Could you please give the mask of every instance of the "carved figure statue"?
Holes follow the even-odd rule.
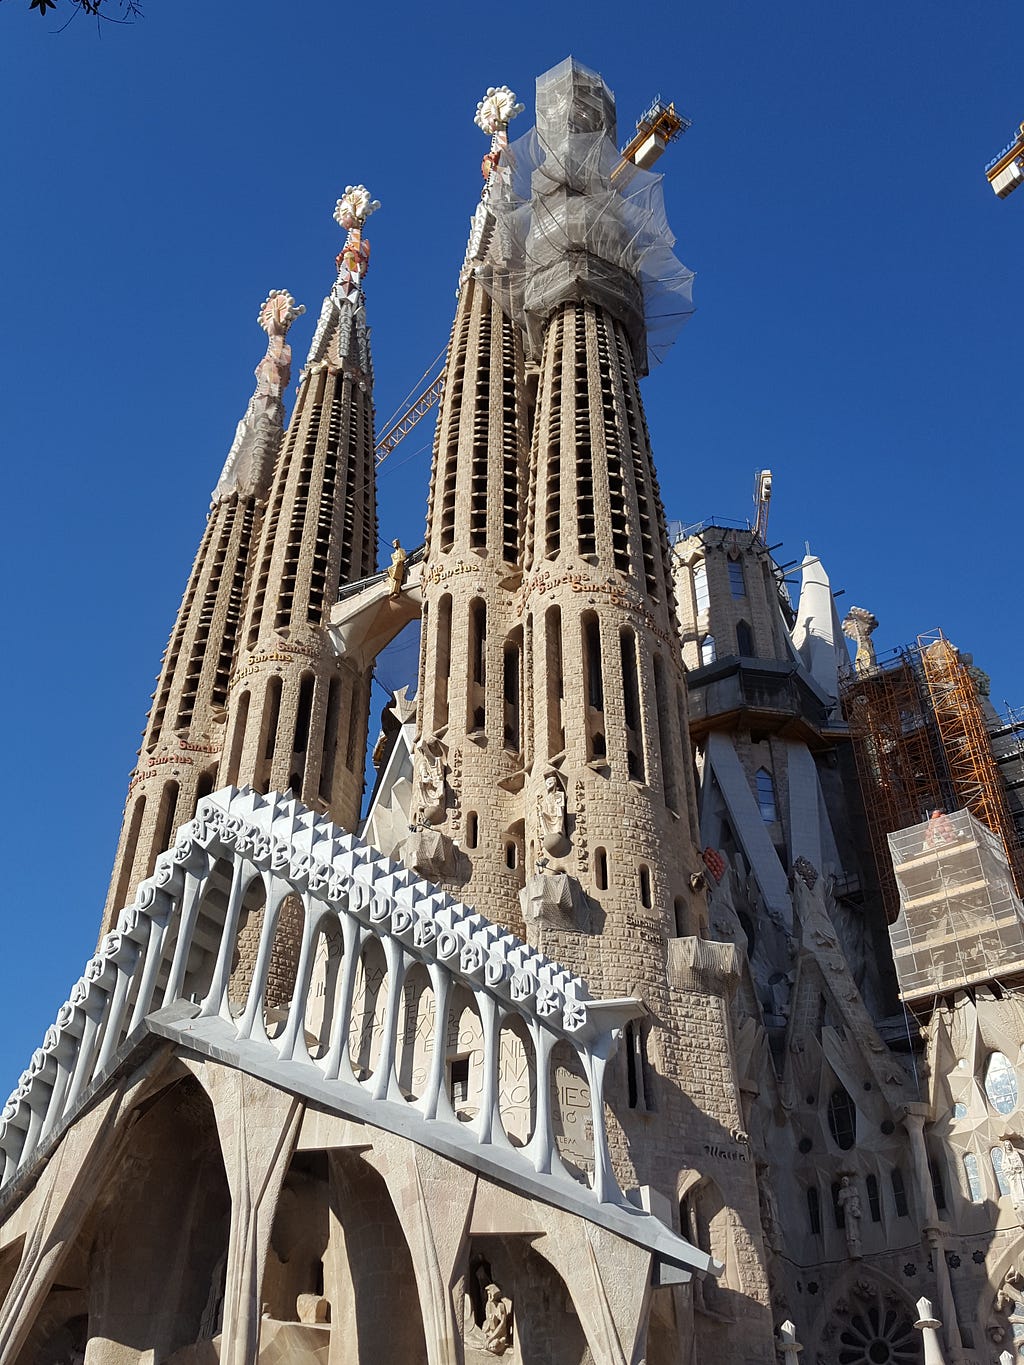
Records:
[[[850,1176],[843,1176],[837,1198],[838,1204],[843,1213],[846,1239],[850,1256],[858,1260],[862,1255],[860,1226],[862,1215],[862,1209],[858,1191]]]
[[[1011,1140],[1003,1139],[1002,1146],[1004,1154],[1002,1168],[1003,1176],[1007,1183],[1015,1211],[1020,1216],[1024,1216],[1024,1160],[1019,1150]]]
[[[855,641],[857,646],[854,666],[857,673],[862,674],[870,672],[876,667],[876,654],[870,637],[879,624],[877,619],[871,612],[856,606],[851,608],[841,624],[844,634]]]
[[[566,831],[566,796],[557,773],[550,768],[544,776],[544,787],[537,800],[537,822],[540,842],[545,851],[555,856],[562,856],[570,849]]]
[[[387,571],[387,578],[389,585],[389,598],[399,597],[406,575],[407,554],[400,544],[399,540],[395,539],[392,543],[393,549],[390,565]]]
[[[443,752],[437,739],[421,739],[416,742],[414,767],[415,797],[414,809],[419,820],[428,824],[438,823],[443,817],[445,801],[445,768]]]
[[[500,1288],[492,1282],[486,1286],[486,1302],[483,1328],[486,1340],[486,1350],[495,1355],[503,1355],[511,1343],[509,1315],[508,1308],[502,1296]]]
[[[758,1177],[758,1193],[762,1228],[766,1244],[772,1250],[781,1250],[783,1246],[783,1236],[777,1200],[774,1188],[769,1176],[769,1166],[765,1163],[758,1161],[756,1165]]]

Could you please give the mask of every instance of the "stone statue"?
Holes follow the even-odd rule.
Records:
[[[436,739],[419,739],[415,745],[414,777],[415,791],[414,811],[417,819],[428,824],[438,823],[443,819],[445,803],[445,766],[442,748]]]
[[[758,1161],[756,1165],[758,1180],[758,1191],[761,1221],[765,1242],[770,1249],[778,1251],[783,1248],[783,1237],[776,1195],[770,1177],[770,1169],[766,1163]]]
[[[876,655],[870,636],[878,627],[878,620],[873,614],[865,609],[856,606],[851,608],[841,625],[845,635],[855,641],[857,646],[854,666],[857,674],[870,673],[876,666]]]
[[[1019,1150],[1011,1140],[1003,1139],[1002,1146],[1004,1155],[1002,1169],[1004,1178],[1008,1186],[1015,1211],[1019,1217],[1024,1217],[1024,1161]]]
[[[544,787],[537,800],[537,821],[539,841],[547,853],[557,857],[564,856],[570,848],[566,830],[566,796],[558,775],[553,769],[548,769],[544,778]]]
[[[390,566],[387,571],[387,580],[389,584],[389,598],[399,597],[406,575],[407,554],[400,544],[399,540],[395,539],[392,543],[393,549]]]
[[[862,1211],[859,1194],[851,1176],[843,1176],[837,1198],[838,1204],[843,1213],[846,1239],[850,1256],[858,1260],[862,1255],[860,1228]]]
[[[507,1350],[511,1343],[510,1325],[508,1308],[501,1294],[500,1288],[492,1282],[486,1286],[486,1302],[483,1328],[486,1340],[486,1350],[492,1354],[501,1356]]]

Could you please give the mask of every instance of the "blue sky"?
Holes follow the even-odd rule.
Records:
[[[660,162],[679,257],[696,271],[696,314],[644,392],[668,516],[685,521],[749,515],[754,469],[775,471],[770,537],[783,561],[799,558],[808,540],[846,597],[878,614],[883,649],[939,625],[993,675],[993,700],[1024,704],[1017,588],[1024,192],[997,202],[982,172],[1024,116],[1021,8],[1008,0],[776,5],[730,0],[640,8],[611,3],[434,7],[146,0],[146,20],[124,28],[77,19],[60,35],[20,0],[0,4],[3,327],[5,510],[0,548],[6,603],[4,842],[8,952],[0,961],[7,1021],[0,1089],[15,1080],[93,947],[126,788],[156,672],[216,480],[262,353],[256,310],[270,288],[288,288],[310,310],[291,331],[300,364],[342,239],[330,215],[345,184],[362,180],[385,205],[368,225],[374,253],[368,285],[380,419],[389,415],[445,341],[485,143],[471,116],[487,85],[509,82],[528,106],[513,132],[530,126],[534,77],[572,52],[617,91],[622,137],[655,94],[675,100],[694,125]],[[432,424],[425,421],[384,467],[380,487],[381,535],[421,541]]]

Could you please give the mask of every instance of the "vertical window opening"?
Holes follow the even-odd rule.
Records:
[[[469,683],[467,724],[470,732],[479,732],[485,730],[486,718],[485,701],[486,619],[486,606],[482,599],[472,599],[469,609]]]
[[[647,909],[653,908],[650,869],[646,864],[640,864],[638,869],[640,900],[643,907]]]
[[[597,616],[593,612],[584,614],[582,623],[585,682],[587,703],[588,759],[593,760],[605,759],[607,752],[604,717],[604,703],[600,629]]]
[[[890,1177],[896,1213],[898,1217],[907,1217],[909,1211],[904,1179],[902,1171],[897,1167],[893,1167]]]
[[[148,859],[145,876],[152,876],[157,856],[170,846],[175,828],[175,816],[180,784],[173,780],[165,783],[161,795],[156,828],[156,837]]]
[[[674,916],[675,932],[677,937],[687,937],[687,919],[686,904],[682,898],[676,898],[674,902]]]
[[[822,1230],[820,1208],[820,1200],[817,1188],[809,1187],[806,1192],[808,1215],[810,1230],[813,1235],[820,1235]]]
[[[636,1040],[636,1030],[634,1024],[631,1020],[625,1027],[625,1035],[624,1039],[627,1075],[627,1090],[629,1107],[634,1109],[638,1107],[639,1094],[638,1077],[638,1062]]]
[[[470,1058],[466,1056],[452,1058],[449,1062],[449,1092],[452,1106],[456,1109],[468,1103],[470,1087]]]
[[[522,631],[520,627],[505,643],[503,662],[504,726],[504,746],[514,753],[518,753],[522,747],[521,723],[522,671]]]
[[[466,826],[465,841],[467,849],[476,849],[478,841],[478,817],[476,812],[469,811],[466,815]]]
[[[755,778],[755,783],[758,805],[761,817],[765,823],[774,823],[777,819],[777,811],[774,781],[770,773],[763,767],[758,769]]]
[[[297,754],[304,754],[308,746],[309,732],[314,690],[314,676],[307,673],[302,676],[300,688],[294,735],[293,752]]]
[[[114,898],[114,909],[119,910],[124,906],[130,887],[132,871],[135,861],[139,837],[146,805],[146,797],[143,795],[138,798],[133,808],[127,836],[125,841],[120,872]]]
[[[945,1210],[947,1206],[945,1187],[942,1171],[939,1162],[934,1158],[929,1158],[929,1168],[936,1207],[939,1210]]]
[[[228,785],[237,785],[248,720],[250,701],[249,691],[244,691],[239,698],[237,706],[228,759],[228,764],[225,780]]]
[[[662,777],[665,803],[668,809],[675,812],[680,811],[680,799],[677,766],[677,755],[671,723],[671,710],[666,679],[664,662],[660,654],[655,654],[653,661],[657,719],[662,765]]]
[[[264,733],[259,780],[260,787],[266,791],[271,780],[272,764],[277,738],[282,685],[280,677],[274,676],[269,680],[266,691],[264,723]]]
[[[332,795],[333,778],[336,761],[340,724],[340,710],[342,683],[340,678],[336,676],[330,679],[325,719],[322,760],[319,782],[319,793],[322,799],[329,802]]]
[[[839,1197],[842,1186],[840,1181],[836,1181],[831,1184],[831,1192],[835,1229],[843,1229],[845,1226],[845,1212],[844,1207]]]
[[[620,648],[626,733],[627,769],[630,778],[640,782],[646,781],[641,721],[636,635],[631,628],[625,628],[620,633]]]
[[[709,634],[704,636],[700,646],[701,656],[701,665],[705,666],[714,662],[716,657],[716,645],[714,635]]]
[[[742,562],[738,560],[728,560],[728,575],[731,594],[734,599],[741,599],[746,596],[746,592]]]
[[[548,756],[553,757],[565,750],[565,733],[563,719],[564,695],[561,614],[559,606],[550,606],[545,615],[546,670],[547,674]]]
[[[693,584],[695,605],[698,617],[709,611],[710,601],[706,561],[700,560],[693,569]]]
[[[871,1221],[877,1223],[881,1222],[881,1201],[877,1176],[869,1173],[866,1177],[866,1188]]]
[[[449,718],[449,680],[451,665],[451,636],[452,600],[450,595],[446,594],[439,600],[437,611],[435,658],[435,682],[433,728],[435,732],[440,732],[447,726]]]
[[[740,620],[736,624],[737,652],[742,657],[752,657],[755,653],[752,631],[750,626],[746,621]]]
[[[603,891],[608,889],[608,865],[607,852],[604,847],[595,848],[595,885],[598,890]]]
[[[857,1111],[852,1099],[843,1087],[837,1087],[830,1096],[827,1115],[829,1128],[835,1142],[841,1150],[849,1150],[854,1146],[856,1139],[856,1125]]]
[[[966,1153],[963,1157],[963,1164],[966,1182],[971,1202],[977,1204],[984,1203],[984,1193],[977,1156],[972,1153]]]

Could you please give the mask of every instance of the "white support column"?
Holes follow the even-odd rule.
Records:
[[[784,1357],[784,1365],[798,1365],[799,1353],[803,1350],[803,1346],[797,1341],[795,1325],[792,1321],[787,1319],[779,1328],[778,1348]]]
[[[946,1365],[939,1336],[940,1321],[934,1317],[933,1306],[927,1298],[922,1297],[916,1305],[920,1319],[913,1325],[921,1332],[924,1354],[924,1365]]]

